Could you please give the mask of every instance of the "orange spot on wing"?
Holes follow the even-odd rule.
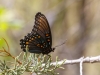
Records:
[[[28,41],[31,42],[31,40]]]
[[[34,40],[34,38],[31,38],[31,40]]]
[[[41,22],[41,20],[38,21]]]
[[[35,38],[37,38],[36,36]]]
[[[49,36],[49,34],[46,34],[46,36]]]
[[[37,37],[40,38],[40,36]]]
[[[43,47],[42,44],[41,47]]]
[[[29,42],[26,42],[26,44],[29,44]]]
[[[37,44],[38,48],[40,45],[41,44]]]
[[[49,41],[50,41],[50,39],[46,40]]]

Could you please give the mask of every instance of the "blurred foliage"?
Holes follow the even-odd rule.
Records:
[[[10,52],[9,46],[6,40],[3,38],[3,39],[5,42],[8,48],[9,49],[4,49],[6,48],[2,47],[2,51],[0,48],[0,56],[4,57],[5,56],[12,57],[10,58],[14,59],[14,62],[9,61],[9,63],[13,65],[13,67],[11,67],[8,63],[8,61],[4,61],[0,60],[0,75],[21,75],[25,72],[34,73],[37,75],[45,75],[49,74],[51,75],[55,75],[59,74],[54,71],[59,68],[64,69],[63,67],[60,67],[65,63],[66,59],[62,60],[62,63],[59,64],[60,59],[59,61],[58,57],[56,57],[56,61],[55,65],[53,65],[51,57],[51,55],[45,55],[41,54],[29,53],[27,47],[26,48],[26,52],[24,52],[23,56],[22,53],[22,52],[16,57],[13,56]],[[20,57],[22,54],[23,57],[20,61]]]
[[[5,8],[4,7],[0,7],[0,31],[6,32],[10,27],[15,28],[13,29],[20,28],[19,25],[20,27],[20,22],[14,21],[13,20],[13,14]]]

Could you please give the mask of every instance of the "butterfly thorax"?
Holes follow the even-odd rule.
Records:
[[[49,54],[49,53],[54,51],[56,49],[54,48],[50,48],[52,47],[48,48],[45,48],[42,53],[43,54]]]

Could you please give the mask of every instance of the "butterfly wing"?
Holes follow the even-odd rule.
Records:
[[[39,13],[36,14],[35,19],[35,24],[30,34],[29,32],[28,35],[23,38],[25,39],[21,39],[20,42],[21,48],[24,50],[22,51],[26,51],[26,45],[28,48],[29,52],[34,53],[38,53],[49,54],[47,53],[51,52],[52,40],[51,32],[48,21],[47,20],[45,16],[39,12]]]

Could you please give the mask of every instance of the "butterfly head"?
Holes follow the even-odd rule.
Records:
[[[53,53],[55,49],[56,48],[52,48]]]

